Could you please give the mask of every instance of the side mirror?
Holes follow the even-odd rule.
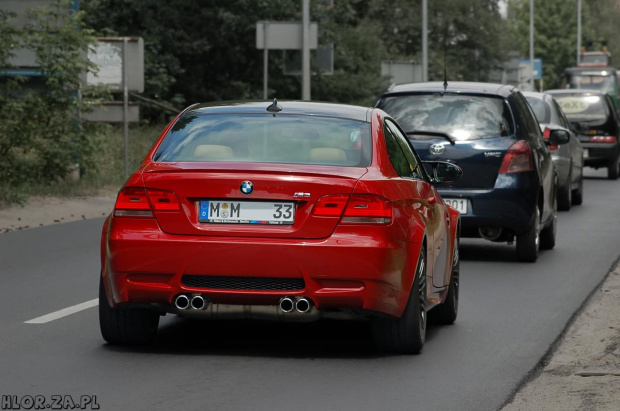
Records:
[[[430,177],[432,183],[449,183],[454,182],[461,178],[463,174],[463,170],[458,166],[452,163],[447,162],[443,161],[425,161],[423,163]]]
[[[554,130],[551,130],[550,136],[548,140],[547,141],[548,145],[561,145],[569,143],[570,139],[570,135],[568,131],[563,129],[558,129]]]

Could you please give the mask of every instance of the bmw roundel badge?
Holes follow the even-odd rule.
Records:
[[[252,182],[246,180],[241,183],[240,190],[243,194],[248,195],[252,193],[253,191],[253,186]]]

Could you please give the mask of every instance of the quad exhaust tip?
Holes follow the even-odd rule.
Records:
[[[207,308],[209,301],[200,294],[192,295],[181,294],[174,298],[174,306],[179,310],[185,310],[189,309],[198,310],[203,310]]]
[[[285,313],[289,313],[295,310],[300,313],[306,313],[310,311],[312,307],[311,301],[305,297],[298,297],[300,298],[292,297],[283,297],[280,301],[279,306],[281,311]]]
[[[207,302],[205,298],[204,299],[201,295],[197,295],[192,297],[191,302],[191,308],[197,310],[202,310],[206,308],[207,304]]]
[[[311,307],[311,303],[310,302],[307,298],[303,297],[302,297],[297,300],[297,301],[295,306],[297,311],[301,313],[305,313],[309,311]]]
[[[186,295],[182,294],[176,297],[174,301],[174,304],[177,309],[184,310],[190,307],[190,300]]]
[[[282,312],[288,313],[293,311],[295,307],[295,302],[293,298],[289,297],[283,297],[280,301],[279,306]]]

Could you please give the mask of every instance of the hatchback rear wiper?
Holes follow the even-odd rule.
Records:
[[[451,145],[455,145],[455,141],[453,137],[451,137],[448,133],[435,131],[415,130],[414,131],[406,132],[407,135],[426,135],[440,137],[445,139],[449,141]]]

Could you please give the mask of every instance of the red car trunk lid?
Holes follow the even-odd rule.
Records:
[[[238,164],[226,163],[172,163],[168,164],[150,164],[143,172],[143,180],[146,188],[172,191],[177,195],[181,204],[181,211],[154,211],[155,216],[162,230],[170,234],[186,235],[279,238],[305,238],[310,239],[325,238],[331,234],[340,220],[340,216],[316,216],[311,213],[317,200],[324,195],[343,194],[351,194],[359,178],[367,172],[367,168],[291,165],[244,164],[247,170],[239,170]],[[280,202],[294,205],[294,222],[290,224],[275,225],[269,224],[237,224],[200,221],[200,211],[201,201],[219,202],[231,204],[240,202]],[[250,195],[242,193],[241,186],[246,180],[252,183],[253,190]]]

